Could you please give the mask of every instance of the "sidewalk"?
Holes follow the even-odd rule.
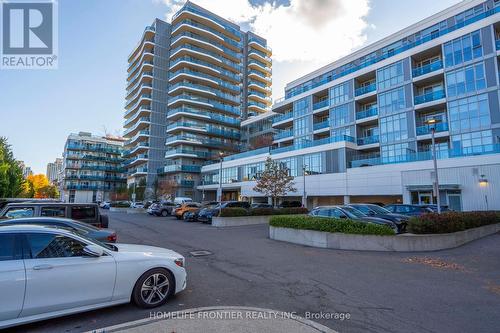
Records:
[[[240,307],[207,307],[175,312],[156,312],[152,311],[154,317],[99,329],[91,332],[96,333],[112,332],[131,333],[163,333],[167,332],[184,333],[196,333],[200,332],[209,333],[240,333],[244,332],[289,333],[336,333],[336,332],[324,326],[303,318],[299,317],[292,313],[276,311],[258,308]]]

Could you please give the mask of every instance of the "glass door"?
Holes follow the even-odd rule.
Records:
[[[419,204],[432,204],[432,197],[431,193],[427,192],[419,192]]]

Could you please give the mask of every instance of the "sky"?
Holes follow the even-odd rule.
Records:
[[[151,24],[156,16],[167,21],[185,0],[59,0],[59,67],[55,70],[0,70],[0,136],[7,137],[17,159],[22,160],[37,173],[45,173],[47,163],[62,155],[64,144],[68,134],[84,131],[99,135],[110,134],[120,134],[122,130],[126,79],[127,57],[137,43],[145,26]],[[273,51],[273,99],[284,96],[284,85],[318,68],[425,18],[460,1],[457,0],[277,0],[192,0],[196,3],[242,26],[244,30],[251,30],[266,38]]]

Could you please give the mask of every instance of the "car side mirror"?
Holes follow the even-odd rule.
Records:
[[[98,246],[94,245],[88,245],[83,248],[83,251],[86,255],[95,257],[99,257],[103,255],[104,253],[103,249]]]

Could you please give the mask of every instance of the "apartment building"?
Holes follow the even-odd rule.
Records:
[[[110,194],[126,187],[126,174],[123,165],[124,159],[122,158],[123,148],[123,139],[115,137],[107,137],[95,136],[90,133],[84,132],[80,132],[77,134],[70,134],[67,139],[65,144],[63,156],[63,165],[61,187],[61,198],[66,202],[88,203],[93,202],[110,200]]]
[[[273,105],[273,127],[278,131],[271,146],[237,158],[229,158],[222,163],[222,184],[224,197],[250,198],[257,201],[266,199],[252,190],[268,156],[275,159],[288,168],[295,181],[297,192],[287,194],[287,198],[299,200],[306,196],[308,206],[354,202],[392,203],[397,202],[420,204],[437,202],[433,188],[436,176],[433,170],[431,136],[434,131],[438,173],[440,202],[458,210],[500,209],[500,118],[499,95],[500,1],[464,1],[288,84],[285,89],[285,96]],[[210,198],[215,198],[219,182],[220,164],[214,164],[202,167],[204,186],[198,187]]]
[[[47,164],[46,176],[50,183],[55,184],[57,184],[58,176],[59,174],[62,170],[63,163],[63,159],[61,158],[56,158],[56,160]]]
[[[157,19],[145,29],[139,43],[129,57],[124,129],[126,165],[129,185],[145,179],[147,187],[151,188],[157,179],[175,180],[178,186],[177,195],[192,197],[196,195],[195,188],[200,182],[201,167],[209,161],[218,159],[220,155],[234,154],[242,150],[240,125],[242,120],[270,111],[271,101],[271,50],[264,39],[250,32],[243,32],[240,27],[188,1],[173,17],[170,23]]]

